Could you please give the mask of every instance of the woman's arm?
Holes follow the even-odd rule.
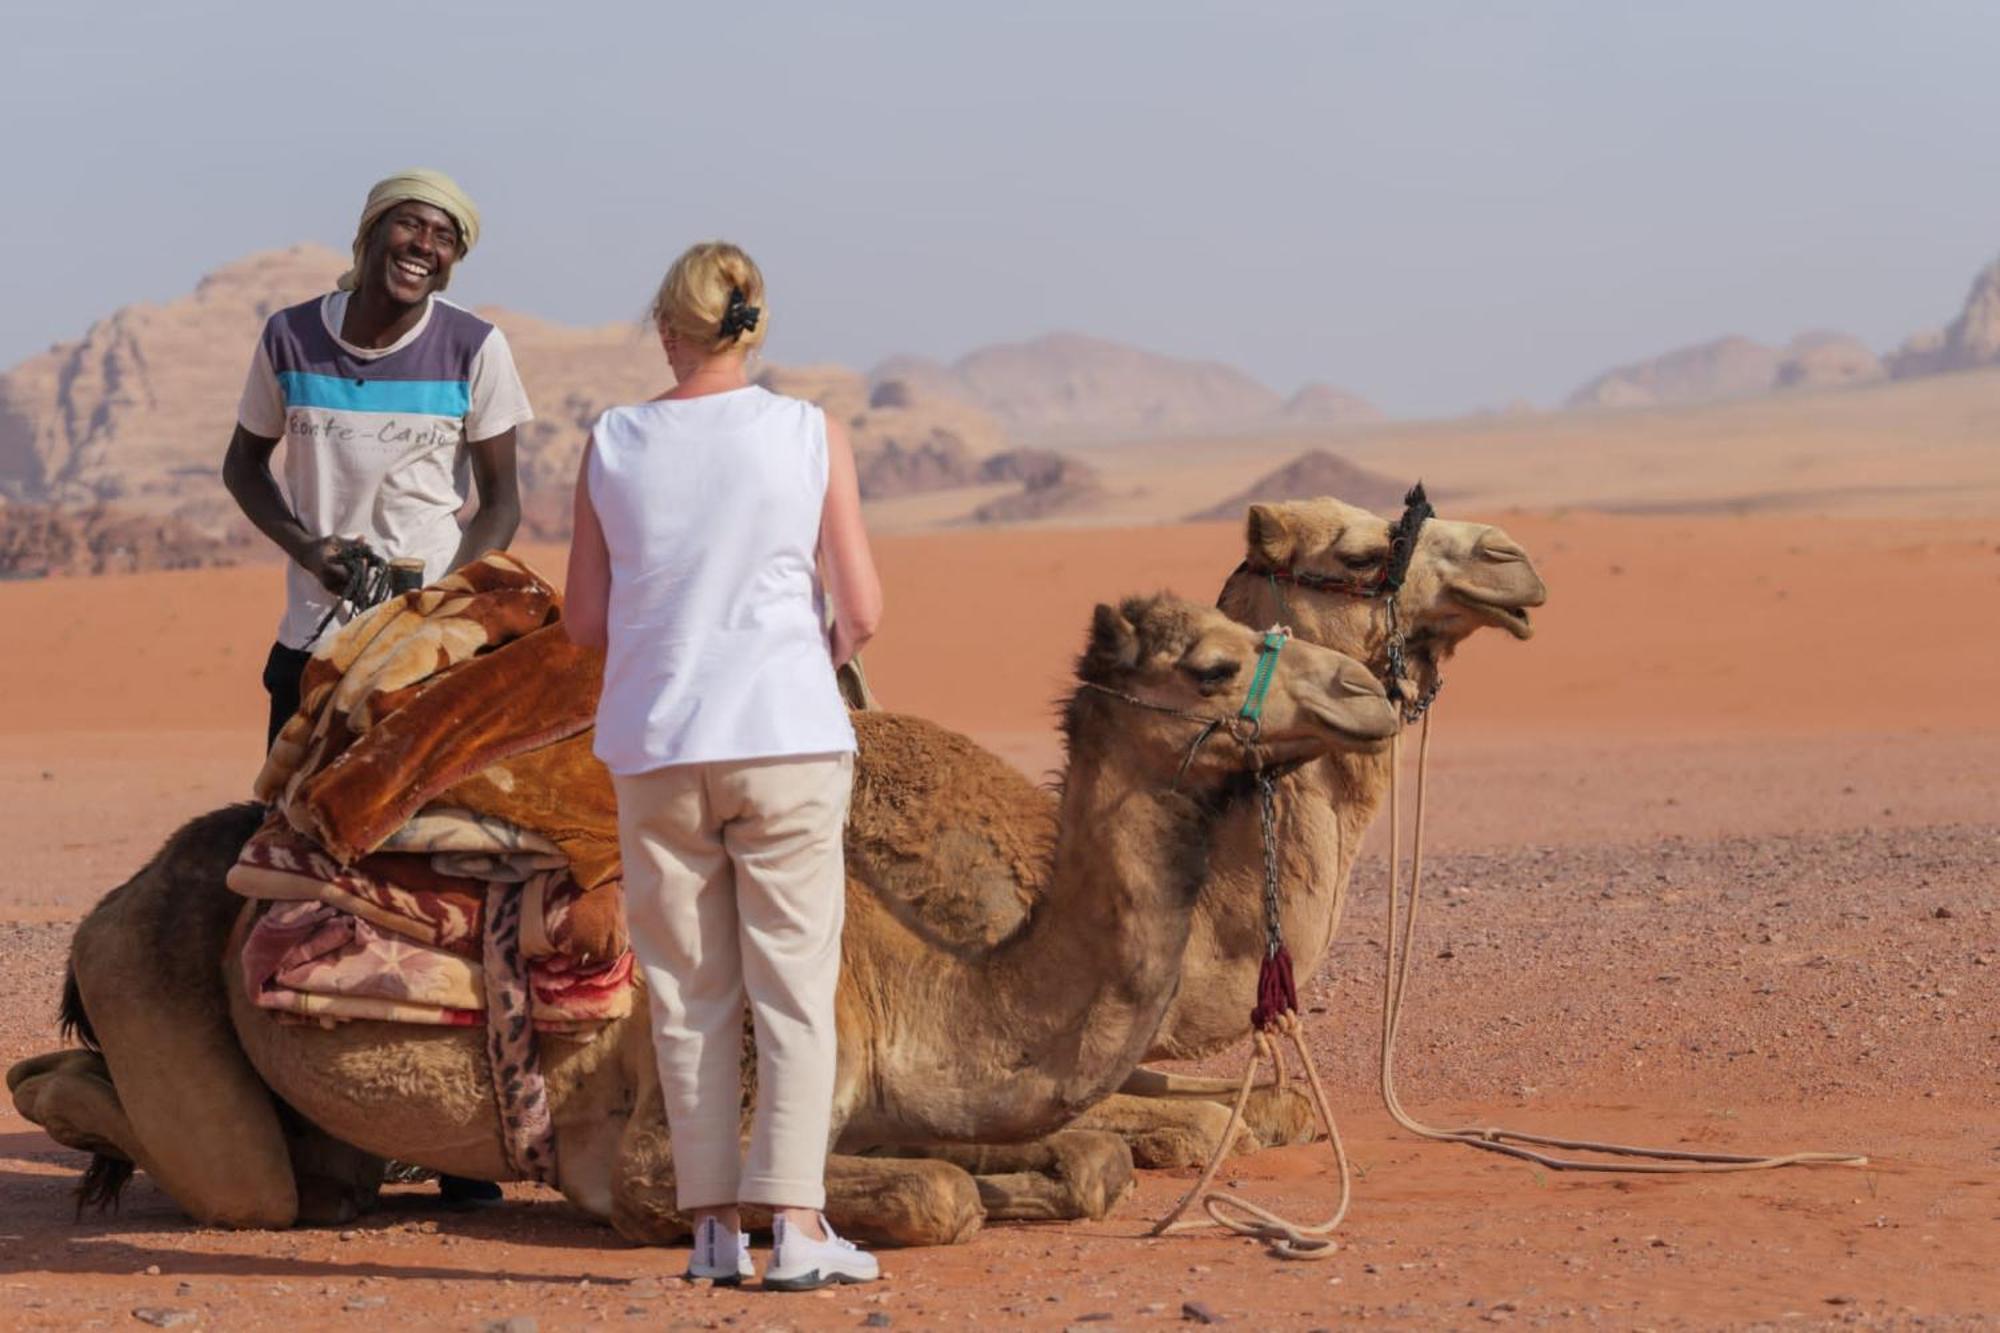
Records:
[[[828,482],[823,508],[819,553],[826,588],[834,609],[833,659],[836,668],[847,664],[875,634],[882,616],[883,594],[862,518],[857,469],[845,426],[829,417],[826,424],[828,451]]]
[[[581,457],[575,488],[571,544],[565,586],[564,626],[569,638],[579,646],[602,649],[607,645],[608,602],[611,578],[608,550],[588,489],[588,472],[592,444],[588,440]]]

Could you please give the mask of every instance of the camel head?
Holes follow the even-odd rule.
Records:
[[[1175,774],[1186,763],[1183,779],[1215,779],[1256,766],[1310,759],[1334,749],[1373,751],[1383,747],[1398,725],[1379,680],[1361,663],[1344,654],[1293,638],[1281,648],[1271,671],[1254,737],[1248,721],[1232,725],[1249,699],[1264,651],[1264,636],[1218,612],[1165,594],[1096,607],[1087,647],[1077,663],[1078,689],[1068,713],[1071,748],[1077,748],[1083,716],[1110,721],[1121,747],[1140,747],[1164,774]],[[1225,720],[1202,745],[1193,744],[1211,718]]]
[[[1301,638],[1362,657],[1380,670],[1389,628],[1380,601],[1361,592],[1380,580],[1390,560],[1393,522],[1330,497],[1305,501],[1252,505],[1246,517],[1246,559],[1225,584],[1218,606],[1233,618],[1250,625],[1285,620]],[[1472,632],[1495,625],[1522,640],[1534,634],[1528,609],[1545,603],[1546,588],[1525,550],[1497,526],[1434,517],[1423,526],[1402,587],[1396,595],[1396,610],[1409,642],[1434,664]],[[1293,574],[1294,580],[1272,585],[1272,572]]]

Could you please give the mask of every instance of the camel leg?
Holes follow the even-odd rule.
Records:
[[[1129,1145],[1133,1161],[1140,1167],[1157,1169],[1199,1166],[1209,1161],[1229,1124],[1229,1106],[1213,1101],[1136,1097],[1120,1093],[1105,1099],[1071,1122],[1070,1129],[1101,1131],[1117,1135]],[[1260,1146],[1248,1123],[1240,1127],[1229,1149],[1231,1154],[1251,1152]]]
[[[102,1057],[90,1051],[68,1049],[24,1059],[9,1069],[6,1081],[19,1113],[65,1147],[142,1165],[143,1151],[120,1103]]]
[[[385,1160],[333,1138],[281,1104],[280,1113],[298,1198],[297,1224],[308,1226],[340,1226],[376,1209],[386,1166]]]
[[[1270,1147],[1311,1142],[1318,1134],[1317,1115],[1307,1090],[1296,1078],[1280,1086],[1267,1081],[1253,1089],[1245,1107],[1245,1123],[1260,1145]],[[1171,1073],[1140,1067],[1122,1084],[1121,1093],[1136,1098],[1212,1102],[1225,1106],[1232,1105],[1239,1087],[1236,1080]]]
[[[289,1150],[274,1099],[245,1056],[231,1026],[220,964],[231,925],[243,904],[222,883],[228,867],[259,817],[255,807],[237,807],[196,820],[174,836],[153,863],[102,902],[77,928],[71,954],[78,992],[133,1135],[130,1155],[199,1223],[229,1227],[283,1228],[296,1222],[299,1209]]]
[[[947,1162],[971,1174],[987,1219],[1000,1221],[1099,1219],[1107,1215],[1133,1188],[1133,1154],[1124,1140],[1115,1134],[1071,1129],[1019,1145],[938,1145],[912,1151],[926,1158]]]

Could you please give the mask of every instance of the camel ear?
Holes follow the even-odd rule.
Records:
[[[1288,567],[1296,552],[1297,538],[1284,516],[1272,505],[1254,504],[1249,507],[1246,518],[1246,551],[1252,564],[1261,568],[1282,569]]]
[[[1131,669],[1137,665],[1139,654],[1138,634],[1132,622],[1118,609],[1106,604],[1099,604],[1094,611],[1090,638],[1084,657],[1084,672],[1089,677]]]

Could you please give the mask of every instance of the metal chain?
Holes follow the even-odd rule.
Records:
[[[1264,896],[1266,957],[1275,957],[1283,946],[1280,917],[1275,800],[1275,782],[1269,769],[1259,768],[1255,775],[1261,798],[1260,809],[1264,867]]]

